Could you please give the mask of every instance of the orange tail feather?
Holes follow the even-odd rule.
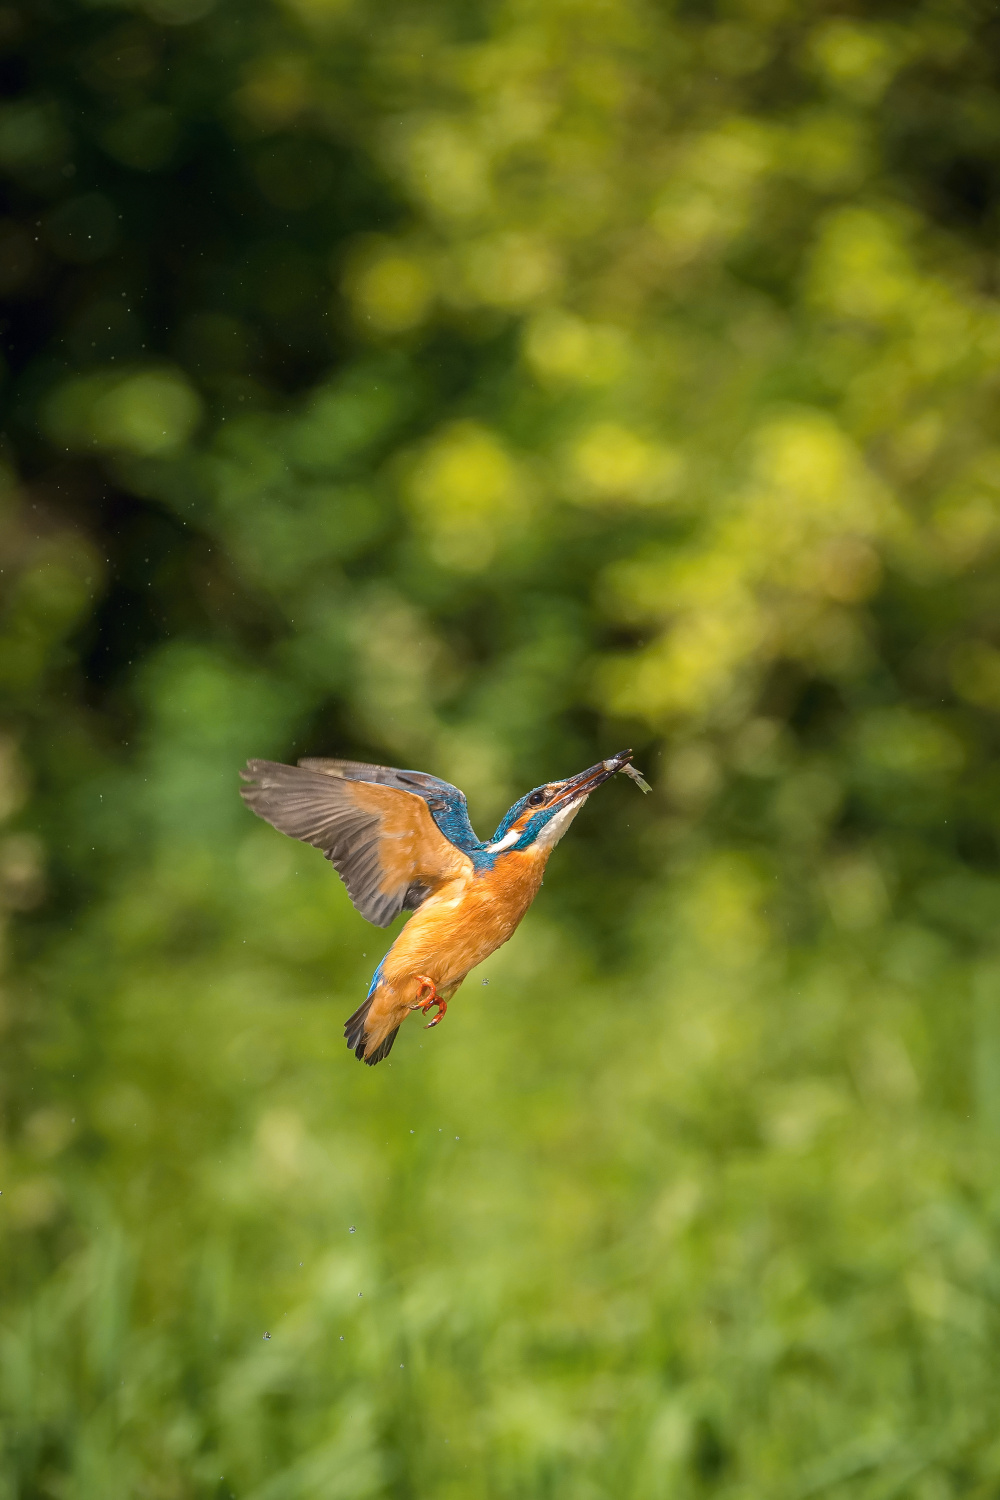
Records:
[[[366,1033],[366,1022],[375,996],[371,995],[349,1018],[345,1024],[344,1034],[349,1048],[353,1050],[357,1058],[372,1067],[388,1056],[400,1026],[394,1027],[373,1051],[370,1055],[364,1055],[368,1040]]]

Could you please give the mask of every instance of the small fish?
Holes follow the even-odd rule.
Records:
[[[652,789],[650,785],[633,765],[627,763],[618,768],[620,773],[627,776],[635,782],[644,793],[649,793]]]

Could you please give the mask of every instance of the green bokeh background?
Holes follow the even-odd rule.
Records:
[[[983,0],[705,0],[7,0],[0,8],[2,358],[0,897],[5,922],[0,1165],[0,1497],[4,1500],[807,1500],[994,1500],[1000,1492],[1000,153],[1000,20]],[[628,745],[655,788],[648,799],[619,777],[579,816],[520,932],[469,980],[437,1032],[406,1026],[387,1065],[360,1069],[340,1036],[383,950],[321,858],[250,818],[235,793],[245,757],[345,754],[427,769],[463,785],[481,834],[523,790]]]

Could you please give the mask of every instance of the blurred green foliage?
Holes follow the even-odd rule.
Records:
[[[635,1500],[995,1497],[1000,1491],[1000,774],[1000,299],[1000,20],[981,0],[723,0],[653,5],[644,0],[6,0],[0,7],[2,360],[0,899],[6,919],[0,1227],[1,1500],[408,1500]],[[649,800],[617,780],[578,819],[518,937],[472,977],[433,1039],[411,1024],[384,1068],[359,1069],[340,1037],[386,941],[358,917],[321,858],[253,821],[235,795],[245,757],[345,753],[429,769],[465,786],[481,833],[523,789],[629,744],[656,788]]]

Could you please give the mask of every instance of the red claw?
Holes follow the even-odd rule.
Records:
[[[421,988],[415,1007],[426,1013],[432,1006],[437,1006],[438,1012],[428,1024],[425,1029],[430,1029],[440,1023],[447,1010],[447,1001],[441,998],[433,980],[427,976],[417,975]]]

